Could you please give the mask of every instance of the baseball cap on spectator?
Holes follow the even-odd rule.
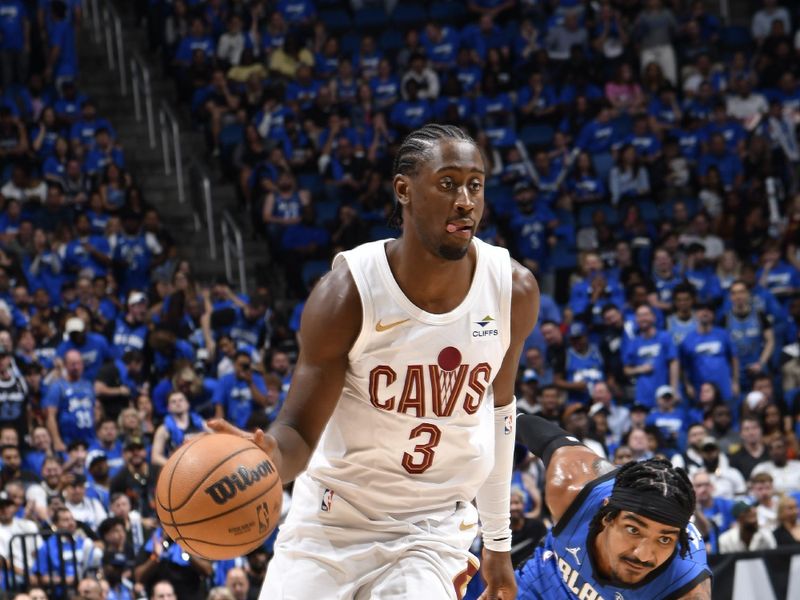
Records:
[[[522,376],[522,381],[525,383],[538,382],[538,375],[534,369],[525,369]]]
[[[85,462],[85,466],[88,471],[94,463],[100,460],[107,460],[107,456],[105,452],[99,449],[95,449],[88,452]]]
[[[0,491],[0,506],[2,506],[10,504],[14,504],[13,500],[6,491]]]
[[[578,402],[568,404],[564,409],[561,418],[562,424],[567,422],[568,419],[574,414],[580,412],[587,412],[586,406]]]
[[[132,291],[128,298],[128,307],[142,302],[147,302],[147,298],[145,294],[139,291]]]
[[[711,436],[706,436],[702,441],[700,445],[701,450],[704,450],[714,448],[719,449],[719,443],[715,437]]]
[[[592,417],[599,413],[603,412],[607,415],[611,414],[604,404],[600,402],[596,402],[589,408],[588,415],[590,417]]]
[[[734,519],[739,519],[737,518],[749,510],[754,507],[747,502],[741,500],[736,502],[732,508],[731,512]]]
[[[674,398],[676,395],[674,390],[671,386],[667,385],[662,385],[657,388],[656,393],[656,398],[660,398],[666,396],[670,396]]]
[[[85,323],[81,318],[77,317],[71,317],[66,321],[65,328],[65,333],[68,334],[75,332],[83,332],[85,329]]]
[[[757,390],[753,390],[747,394],[745,399],[748,406],[751,410],[756,408],[759,403],[763,402],[766,398],[763,392]]]
[[[126,438],[123,448],[125,450],[130,450],[136,448],[144,448],[145,445],[141,437],[135,436],[130,436]]]
[[[569,337],[579,337],[583,336],[587,334],[587,329],[585,325],[581,322],[576,321],[571,324],[569,330]]]

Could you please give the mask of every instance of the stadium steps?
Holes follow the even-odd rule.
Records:
[[[156,148],[150,148],[145,122],[136,122],[132,95],[121,95],[118,74],[108,69],[104,47],[93,44],[88,35],[81,37],[78,44],[81,69],[79,89],[97,102],[99,114],[110,120],[124,149],[127,167],[135,182],[142,190],[145,200],[157,208],[165,225],[178,243],[180,255],[191,260],[196,277],[201,281],[210,281],[225,273],[220,226],[223,211],[227,209],[236,219],[243,233],[248,290],[252,291],[257,283],[266,283],[278,292],[284,283],[266,275],[271,271],[264,241],[254,239],[247,219],[242,216],[233,186],[223,181],[215,161],[206,160],[204,134],[193,129],[185,110],[175,110],[180,121],[186,201],[182,205],[178,200],[178,189],[174,174],[165,176],[157,111],[162,98],[175,108],[175,85],[161,72],[156,59],[148,51],[144,33],[135,28],[127,3],[118,3],[117,7],[123,20],[124,41],[127,52],[136,49],[148,60],[152,78],[151,84],[156,110]],[[217,259],[211,259],[207,234],[204,229],[196,230],[190,195],[192,190],[188,165],[194,161],[203,166],[211,181],[217,246]]]

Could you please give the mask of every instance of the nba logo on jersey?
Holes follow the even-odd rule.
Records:
[[[322,498],[320,509],[323,512],[330,512],[332,509],[332,505],[334,497],[334,491],[326,488],[324,491]]]
[[[510,435],[513,431],[513,418],[512,414],[504,417],[504,435]]]

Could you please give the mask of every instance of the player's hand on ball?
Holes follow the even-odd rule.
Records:
[[[268,455],[279,472],[280,472],[280,454],[276,439],[271,435],[264,432],[260,428],[251,433],[240,429],[223,419],[215,419],[208,420],[208,426],[214,433],[226,433],[239,436],[252,441]]]

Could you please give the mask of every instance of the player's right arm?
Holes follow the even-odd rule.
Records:
[[[553,423],[535,415],[518,416],[517,425],[517,438],[545,462],[546,470],[545,499],[554,522],[558,521],[585,485],[600,476],[613,470],[614,466],[583,445],[575,438]]]
[[[711,578],[706,578],[694,588],[684,595],[678,600],[711,600]]]
[[[300,351],[286,400],[277,418],[266,434],[258,431],[253,435],[245,434],[224,421],[213,420],[208,424],[214,431],[238,433],[250,437],[272,457],[284,485],[293,480],[304,470],[337,403],[341,394],[348,365],[348,354],[360,332],[362,320],[362,309],[358,290],[346,264],[343,260],[315,286],[304,308],[299,335]]]

